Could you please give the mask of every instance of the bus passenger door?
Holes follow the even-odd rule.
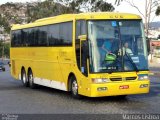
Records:
[[[88,48],[88,41],[86,40],[86,35],[84,39],[85,39],[84,41],[80,39],[80,65],[81,71],[83,75],[88,76],[88,70],[87,67],[88,69],[87,64],[87,60],[89,51]]]
[[[76,41],[75,45],[76,49],[76,55],[77,65],[82,74],[86,76],[88,75],[87,66],[87,56],[88,50],[86,50],[87,46],[87,41],[85,40],[80,39],[79,37],[84,37],[82,38],[86,37],[86,21],[84,20],[77,20],[76,23]]]

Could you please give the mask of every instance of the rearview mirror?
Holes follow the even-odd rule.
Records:
[[[87,40],[87,35],[80,35],[79,34],[78,39],[80,39],[80,41],[84,41]]]

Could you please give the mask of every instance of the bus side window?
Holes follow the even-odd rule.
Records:
[[[39,27],[38,31],[39,29],[38,34],[39,37],[38,42],[38,46],[47,46],[47,40],[48,42],[47,38],[48,40],[47,36],[47,32],[48,28],[47,26],[41,26],[43,27]]]
[[[13,47],[17,47],[21,46],[21,30],[17,30],[12,32],[12,37],[11,46]]]
[[[62,45],[63,47],[63,45],[66,46],[71,46],[72,44],[72,24],[74,23],[70,22],[64,22],[66,23],[61,23],[60,26],[60,42]]]

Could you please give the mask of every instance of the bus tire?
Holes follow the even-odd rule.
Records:
[[[74,98],[79,99],[80,97],[80,95],[78,93],[78,84],[76,78],[73,76],[70,77],[71,83],[71,93]]]
[[[36,89],[36,84],[34,84],[34,79],[32,71],[33,70],[29,70],[28,73],[28,79],[30,88],[34,89],[35,87]]]
[[[29,83],[28,85],[28,80],[26,74],[26,72],[24,68],[22,68],[21,73],[21,79],[23,86],[28,87]]]

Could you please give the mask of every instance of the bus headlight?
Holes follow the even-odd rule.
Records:
[[[109,81],[107,78],[92,78],[92,83],[105,83]]]
[[[148,74],[139,74],[138,76],[138,80],[144,80],[149,79]]]

